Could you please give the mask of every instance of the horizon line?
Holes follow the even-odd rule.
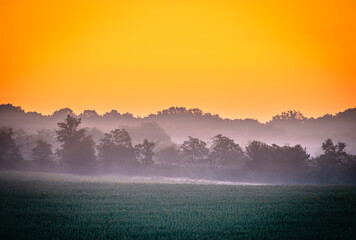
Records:
[[[207,115],[215,116],[220,118],[224,120],[255,120],[261,123],[266,123],[272,121],[274,117],[279,115],[283,113],[292,112],[296,112],[300,114],[307,119],[314,119],[323,117],[329,115],[334,116],[345,111],[350,110],[356,109],[356,107],[350,107],[345,109],[345,110],[333,113],[326,113],[317,117],[309,117],[304,115],[301,111],[297,110],[292,110],[292,109],[281,111],[277,114],[272,116],[269,120],[265,121],[260,121],[259,119],[247,117],[245,118],[234,118],[224,117],[217,113],[206,112],[200,108],[196,107],[189,108],[182,106],[171,106],[148,114],[144,116],[136,115],[130,112],[120,112],[116,109],[112,109],[104,113],[100,113],[94,109],[84,109],[79,113],[71,108],[69,107],[61,107],[49,114],[45,114],[36,110],[34,111],[29,111],[19,105],[17,106],[11,103],[1,103],[0,106],[11,106],[15,108],[19,108],[25,112],[23,113],[35,113],[39,114],[43,116],[53,116],[54,113],[65,109],[69,109],[77,116],[83,115],[85,111],[93,111],[99,116],[103,116],[113,111],[115,111],[121,115],[128,114],[135,118],[140,119],[146,118],[152,115],[158,115],[159,113],[172,108],[183,108],[187,111],[192,110],[199,110],[202,112],[202,116]]]

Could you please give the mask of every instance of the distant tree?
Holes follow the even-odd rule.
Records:
[[[150,142],[146,139],[144,139],[142,144],[139,144],[134,147],[136,156],[136,158],[138,161],[140,163],[145,166],[150,166],[154,164],[153,157],[154,153],[153,150],[155,146],[155,144],[154,142]]]
[[[282,112],[281,114],[277,115],[272,118],[272,121],[284,120],[293,121],[302,121],[307,119],[307,118],[303,116],[303,115],[300,111],[296,111],[294,110],[292,111]]]
[[[324,154],[320,155],[317,160],[319,166],[323,167],[324,168],[332,168],[336,169],[348,165],[350,158],[351,160],[351,155],[346,154],[346,144],[341,142],[334,144],[332,140],[331,139],[327,139],[322,144],[322,150],[324,150]]]
[[[31,159],[32,155],[32,150],[35,145],[36,145],[36,141],[35,137],[24,130],[23,129],[19,129],[15,131],[14,132],[14,140],[19,149],[20,153],[24,159],[29,160]]]
[[[305,166],[306,168],[306,165],[309,159],[310,155],[307,153],[306,148],[301,147],[299,144],[292,147],[290,146],[284,146],[279,150],[283,152],[283,159],[284,165],[283,163],[283,168],[288,170],[289,171],[302,171]]]
[[[51,162],[53,159],[53,155],[52,148],[51,144],[50,144],[45,141],[41,140],[37,140],[36,146],[32,149],[32,158],[34,162],[41,171],[46,170],[49,166]]]
[[[190,136],[189,135],[188,140],[184,141],[182,145],[180,146],[180,150],[182,157],[186,163],[196,164],[200,164],[207,163],[208,159],[209,150],[206,146],[207,144],[203,141],[197,138],[195,138]]]
[[[273,169],[271,169],[272,173],[277,177],[281,178],[282,180],[295,181],[304,181],[303,178],[305,174],[307,165],[310,155],[305,151],[307,150],[299,145],[291,146],[285,146],[281,147],[277,145],[273,144],[272,147],[272,154],[273,152],[272,158],[273,160],[271,165]]]
[[[240,146],[234,142],[234,140],[220,134],[213,137],[213,143],[211,148],[210,157],[215,164],[226,167],[231,166],[236,166],[241,165],[244,160],[244,153]]]
[[[324,183],[328,183],[342,181],[346,177],[348,177],[344,174],[350,170],[355,162],[355,158],[351,155],[346,153],[346,144],[341,142],[334,144],[331,139],[327,139],[322,145],[322,150],[324,150],[324,154],[321,155],[314,159],[316,163],[318,171],[318,176],[320,181]]]
[[[55,147],[58,143],[56,138],[56,134],[55,130],[43,129],[39,130],[38,130],[36,135],[35,136],[36,139],[38,140],[42,140],[52,145],[52,147]]]
[[[326,141],[322,143],[322,147],[321,147],[325,154],[327,155],[334,154],[336,150],[336,147],[331,139],[326,139],[328,140],[324,140]]]
[[[129,133],[124,129],[116,129],[108,133],[107,132],[101,140],[100,138],[100,143],[98,147],[99,158],[107,169],[112,170],[116,167],[126,168],[134,166],[137,162],[135,158],[135,153]]]
[[[246,147],[246,153],[249,159],[246,165],[246,168],[251,170],[258,171],[269,177],[270,180],[274,179],[274,180],[283,178],[285,180],[290,180],[292,181],[301,180],[310,156],[306,151],[307,150],[299,145],[291,146],[285,146],[281,147],[275,144],[269,145],[265,143],[258,141],[251,141]]]
[[[165,165],[174,165],[176,166],[181,164],[182,160],[182,158],[179,151],[179,147],[177,145],[173,144],[170,145],[161,147],[157,149],[155,155],[158,163]]]
[[[92,172],[94,170],[95,158],[95,153],[94,142],[91,137],[86,135],[85,129],[80,129],[79,126],[81,122],[81,118],[76,118],[69,115],[68,114],[66,120],[57,124],[60,129],[56,131],[57,137],[57,141],[61,144],[61,148],[57,152],[62,162],[69,166],[71,171],[83,174]]]
[[[250,169],[257,170],[266,169],[266,164],[272,161],[273,156],[272,151],[273,151],[272,147],[265,143],[258,141],[251,141],[246,147],[246,153],[249,159],[247,163],[246,167]]]
[[[338,154],[342,154],[346,153],[346,143],[340,142],[338,142],[335,147]]]
[[[0,168],[11,169],[18,168],[21,163],[22,159],[22,157],[19,151],[19,149],[15,142],[13,138],[14,134],[13,130],[11,128],[1,127],[0,130]]]

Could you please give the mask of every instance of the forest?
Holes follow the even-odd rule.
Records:
[[[209,142],[190,135],[180,144],[161,144],[148,139],[143,139],[141,143],[134,144],[128,131],[124,128],[116,128],[106,133],[99,139],[95,141],[88,128],[81,128],[81,118],[69,115],[62,121],[58,122],[56,130],[39,130],[34,135],[22,130],[14,130],[10,127],[0,127],[0,166],[2,170],[38,171],[66,173],[88,175],[99,175],[103,174],[133,176],[151,176],[184,177],[199,179],[208,179],[228,181],[280,184],[356,184],[356,156],[347,152],[347,144],[343,142],[335,142],[329,138],[319,144],[323,154],[312,157],[307,152],[306,148],[298,144],[292,146],[286,145],[268,144],[264,142],[255,140],[249,142],[246,146],[242,147],[232,139],[222,134],[213,135]]]

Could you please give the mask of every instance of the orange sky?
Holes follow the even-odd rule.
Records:
[[[207,112],[217,113],[224,117],[237,118],[250,117],[265,121],[281,111],[293,109],[302,111],[306,116],[315,116],[341,111],[356,105],[356,0],[317,1],[309,0],[289,1],[279,0],[223,1],[166,0],[134,1],[93,1],[45,0],[20,1],[0,0],[0,103],[10,103],[21,106],[28,111],[34,110],[47,114],[61,107],[69,107],[78,113],[85,109],[96,109],[100,114],[113,109],[142,116],[172,106],[198,107]]]

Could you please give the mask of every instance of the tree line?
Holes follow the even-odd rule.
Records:
[[[27,159],[21,153],[21,146],[17,145],[14,139],[14,132],[11,128],[1,127],[0,132],[0,169],[13,169],[22,170],[26,168],[37,171],[62,171],[81,174],[95,174],[99,173],[122,174],[154,174],[174,176],[204,177],[222,179],[252,181],[299,183],[356,183],[356,156],[346,153],[346,144],[341,142],[335,143],[329,138],[320,145],[324,153],[319,156],[312,158],[301,145],[289,146],[279,146],[275,144],[270,145],[259,141],[251,141],[244,149],[232,139],[220,134],[213,137],[211,146],[201,139],[189,136],[181,145],[159,146],[145,138],[140,144],[133,145],[130,135],[125,129],[115,129],[108,133],[96,144],[91,136],[87,133],[86,129],[80,128],[81,119],[68,115],[64,122],[59,122],[55,135],[59,148],[53,151],[52,145],[43,138],[39,137],[33,147],[27,150]]]

